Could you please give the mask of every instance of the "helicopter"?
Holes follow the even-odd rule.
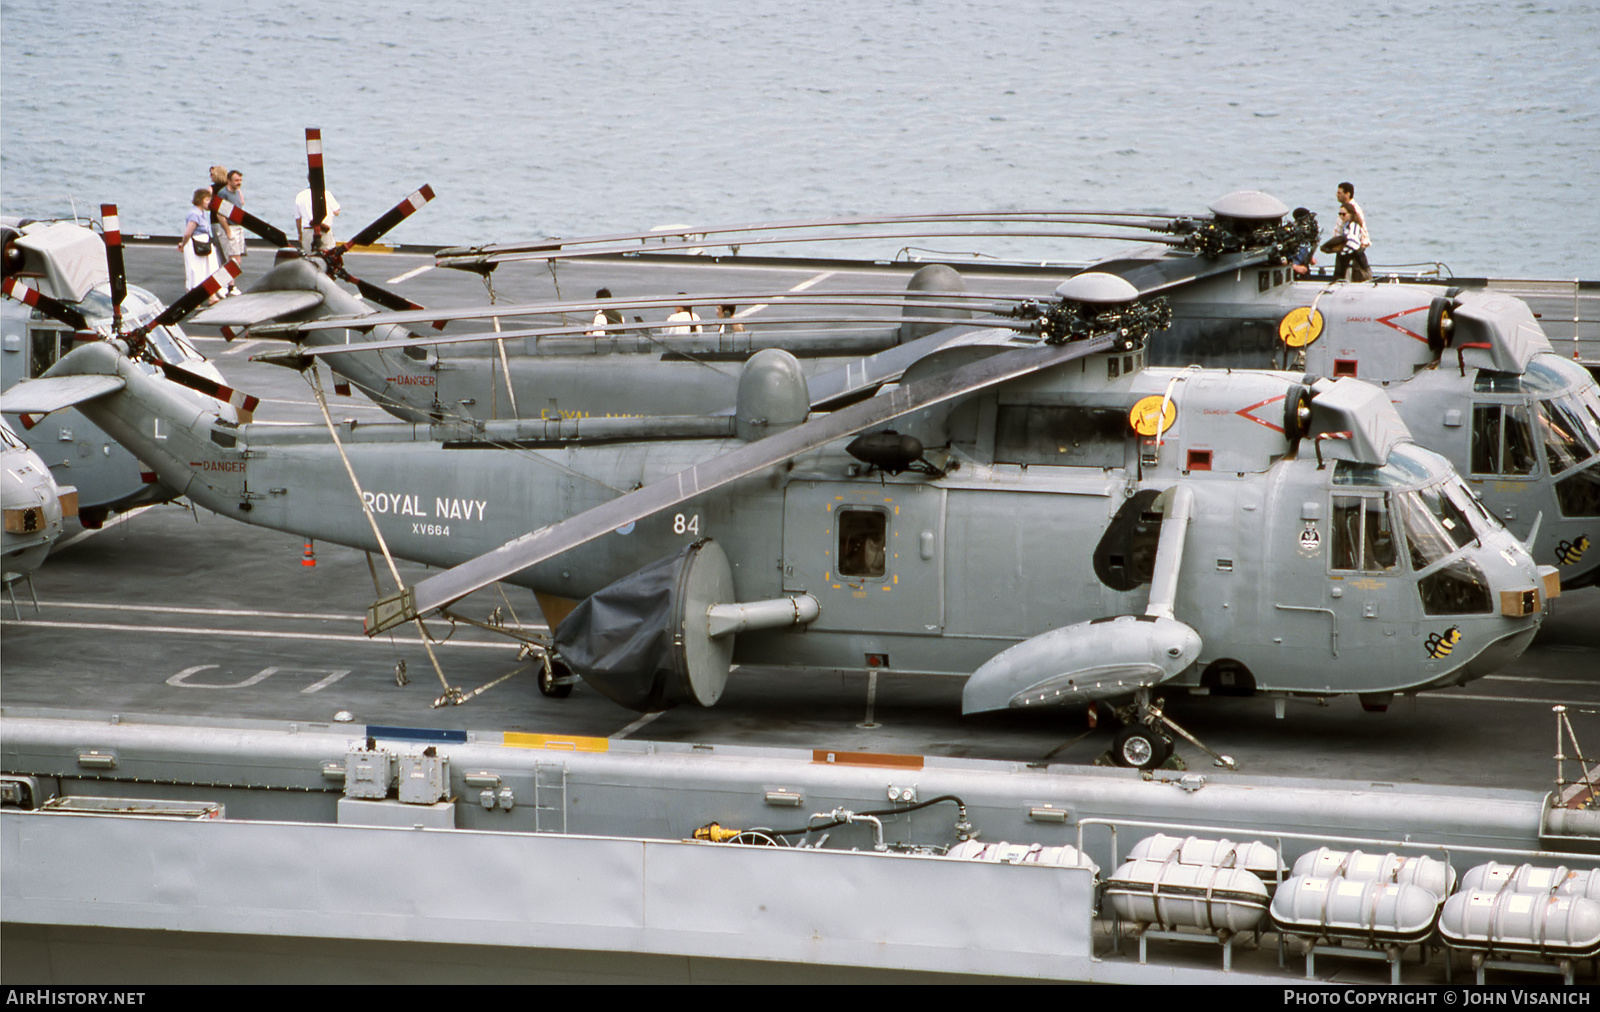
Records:
[[[0,390],[43,373],[78,342],[115,336],[130,340],[153,367],[165,370],[175,378],[216,392],[226,389],[221,375],[190,343],[177,322],[217,288],[216,275],[169,307],[146,290],[126,282],[117,207],[102,204],[102,235],[74,221],[34,221],[8,218],[4,224],[4,282],[3,337],[0,341]],[[176,497],[140,461],[75,410],[57,414],[45,429],[34,429],[35,418],[17,418],[18,438],[48,461],[57,481],[77,489],[77,517],[84,528],[99,528],[111,514]],[[232,279],[225,267],[217,275]]]
[[[1567,590],[1592,585],[1600,574],[1600,559],[1589,549],[1600,535],[1600,386],[1582,365],[1556,354],[1537,320],[1523,301],[1495,291],[1464,292],[1447,286],[1298,280],[1286,264],[1264,263],[1233,277],[1217,275],[1173,285],[1162,277],[1172,253],[1149,247],[1096,262],[1090,269],[1116,274],[1146,291],[1168,294],[1173,308],[1174,324],[1150,345],[1150,361],[1162,365],[1287,368],[1329,377],[1358,377],[1383,387],[1419,443],[1447,457],[1483,501],[1542,561],[1556,565]],[[1232,202],[1229,211],[1275,221],[1289,211],[1279,201],[1262,194]]]
[[[1286,249],[1315,235],[1315,215],[1285,224],[1288,208],[1268,193],[1240,190],[1212,202],[1212,218],[1162,226],[1184,237],[1098,261],[1087,270],[1124,277],[1143,293],[1169,296],[1175,322],[1150,345],[1153,364],[1292,368],[1332,377],[1358,375],[1387,389],[1419,443],[1447,456],[1491,510],[1544,561],[1556,565],[1567,589],[1588,586],[1600,573],[1600,553],[1588,550],[1600,533],[1600,388],[1584,368],[1555,354],[1524,302],[1495,292],[1463,292],[1443,286],[1298,281],[1286,263]],[[512,305],[374,315],[347,293],[327,296],[321,318],[252,328],[250,334],[326,345],[356,328],[370,331],[366,355],[351,348],[323,359],[402,419],[729,411],[737,384],[737,370],[724,366],[770,346],[795,352],[816,384],[812,403],[822,405],[837,393],[836,373],[856,369],[883,381],[943,341],[922,340],[935,326],[838,314],[837,304],[864,301],[865,291],[823,295],[747,291],[699,297],[699,302],[761,302],[790,312],[738,335],[709,324],[700,335],[664,335],[636,323],[564,328],[550,321],[493,335],[499,359],[443,354],[483,335],[413,339],[406,324],[529,317],[587,318],[610,305],[659,314],[675,297]],[[968,293],[960,273],[945,264],[918,270],[906,288],[905,311],[946,314],[950,339],[970,330],[959,319],[998,297]],[[441,252],[437,260],[448,267],[488,269],[501,262],[593,255],[595,250],[622,249],[640,234]],[[814,225],[807,223],[710,229],[753,241],[750,232]]]
[[[1052,298],[982,321],[991,337],[920,358],[894,386],[827,413],[812,413],[807,382],[792,354],[767,348],[744,363],[735,411],[726,416],[356,424],[304,427],[237,424],[204,395],[133,366],[114,341],[86,345],[8,395],[24,411],[79,405],[199,505],[246,522],[448,568],[375,603],[365,623],[369,636],[435,614],[465,622],[451,607],[471,591],[503,580],[579,606],[555,626],[556,656],[608,699],[642,711],[718,701],[735,663],[964,677],[964,713],[1132,698],[1113,751],[1119,763],[1149,768],[1166,759],[1175,734],[1199,744],[1165,715],[1153,690],[1355,696],[1380,709],[1396,694],[1462,683],[1497,668],[1527,647],[1560,583],[1471,495],[1444,458],[1415,445],[1383,392],[1356,379],[1310,381],[1283,372],[1145,368],[1145,343],[1171,320],[1169,306],[1104,273],[1071,277]],[[554,671],[540,687],[559,695]]]
[[[4,524],[0,539],[0,581],[9,589],[15,581],[29,577],[44,561],[52,545],[62,533],[64,520],[75,516],[77,511],[77,493],[75,488],[58,486],[42,459],[28,447],[4,420],[0,419],[0,503],[3,508]]]

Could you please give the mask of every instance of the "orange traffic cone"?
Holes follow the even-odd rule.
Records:
[[[313,547],[313,542],[307,539],[304,544],[304,551],[302,559],[302,567],[314,567],[316,563]]]

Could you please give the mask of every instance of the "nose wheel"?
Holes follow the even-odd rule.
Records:
[[[1231,756],[1216,753],[1163,713],[1162,700],[1151,700],[1147,689],[1136,692],[1135,703],[1119,710],[1116,715],[1126,724],[1115,738],[1110,753],[1117,766],[1149,770],[1160,767],[1172,754],[1173,742],[1167,731],[1182,737],[1212,757],[1216,766],[1231,770],[1239,768]]]
[[[1170,740],[1147,725],[1135,723],[1124,727],[1115,737],[1111,751],[1114,760],[1118,766],[1148,770],[1159,767],[1170,757],[1173,746]]]

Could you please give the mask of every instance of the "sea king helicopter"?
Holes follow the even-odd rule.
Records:
[[[964,713],[1133,697],[1113,751],[1123,765],[1156,766],[1183,732],[1162,711],[1154,690],[1356,696],[1379,709],[1395,694],[1457,684],[1493,670],[1525,649],[1560,583],[1476,500],[1443,457],[1415,445],[1384,394],[1361,380],[1143,367],[1147,340],[1171,321],[1168,305],[1107,274],[1080,273],[1046,300],[1019,299],[1006,313],[975,321],[991,336],[920,357],[894,384],[830,412],[813,412],[807,380],[792,354],[768,348],[745,362],[731,415],[365,424],[261,427],[236,423],[223,403],[139,365],[113,339],[77,347],[45,376],[8,391],[9,410],[39,412],[77,405],[198,504],[242,521],[448,568],[377,602],[367,614],[369,635],[434,616],[469,622],[452,607],[470,592],[502,580],[580,605],[555,627],[554,655],[614,702],[649,712],[681,703],[715,705],[735,664],[964,677]],[[302,364],[334,349],[298,348]]]
[[[217,290],[218,280],[210,279],[169,308],[144,289],[126,282],[117,206],[101,205],[103,236],[76,222],[6,219],[3,226],[3,336],[0,340],[0,390],[43,373],[78,342],[115,337],[132,342],[152,368],[163,370],[174,378],[212,391],[223,391],[222,376],[189,343],[177,322]],[[78,517],[85,528],[101,527],[108,515],[150,503],[170,500],[178,494],[160,485],[152,471],[75,410],[56,413],[45,427],[35,428],[38,418],[17,418],[13,433],[46,461],[59,484],[76,488]],[[218,272],[224,286],[238,271],[227,267]]]
[[[4,420],[0,418],[0,507],[3,511],[3,530],[0,534],[0,580],[9,591],[16,581],[28,578],[42,564],[52,545],[62,533],[64,520],[77,513],[77,494],[75,488],[58,486],[42,459],[28,447]]]
[[[1094,263],[1088,270],[1124,277],[1144,295],[1164,294],[1172,301],[1173,325],[1150,342],[1154,364],[1293,369],[1332,378],[1355,376],[1384,386],[1417,441],[1447,457],[1488,507],[1544,562],[1556,565],[1566,588],[1586,587],[1600,574],[1600,553],[1588,550],[1600,533],[1600,388],[1584,368],[1557,355],[1524,302],[1495,292],[1463,292],[1443,286],[1296,280],[1287,260],[1297,247],[1317,239],[1314,215],[1288,222],[1288,207],[1266,193],[1242,190],[1213,202],[1211,218],[1071,212],[907,216],[694,228],[693,238],[741,245],[925,235],[987,234],[1141,240],[1145,247]],[[324,360],[398,417],[414,419],[731,411],[739,373],[727,365],[769,346],[797,354],[812,383],[812,404],[818,407],[892,379],[917,358],[973,330],[961,322],[993,296],[972,293],[949,265],[924,267],[909,280],[919,315],[949,317],[945,327],[846,312],[871,302],[872,292],[728,292],[700,297],[700,303],[767,304],[783,315],[737,333],[713,320],[684,335],[644,325],[640,312],[660,316],[683,296],[493,306],[376,314],[300,260],[263,282],[265,291],[319,286],[324,300],[310,312],[273,315],[269,302],[214,309],[259,337],[289,337],[309,346],[348,341],[350,331],[366,332],[367,353],[347,349]],[[540,262],[672,249],[656,232],[446,250],[437,255],[441,265],[486,273],[502,263]],[[535,323],[493,335],[498,358],[441,355],[480,336],[415,338],[407,324],[522,319]],[[1069,269],[1041,268],[1032,285],[1052,284]],[[879,291],[878,306],[900,306],[899,293]]]

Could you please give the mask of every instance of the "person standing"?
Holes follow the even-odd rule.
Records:
[[[1362,282],[1370,280],[1372,275],[1365,253],[1361,245],[1363,230],[1355,221],[1352,210],[1347,206],[1341,206],[1338,212],[1339,224],[1334,237],[1330,242],[1336,255],[1335,268],[1335,279]]]
[[[587,336],[594,337],[603,337],[607,333],[603,328],[607,325],[621,324],[625,321],[622,314],[619,310],[612,308],[607,308],[596,312],[592,321],[593,330],[587,332]],[[596,291],[595,299],[609,299],[613,297],[609,288],[603,287]]]
[[[717,316],[719,320],[725,320],[730,322],[719,324],[717,333],[735,332],[745,332],[744,324],[738,322],[734,319],[737,309],[736,305],[730,304],[722,304],[717,306]]]
[[[701,332],[699,318],[691,305],[683,304],[676,307],[674,313],[667,318],[667,324],[678,324],[664,328],[661,333],[669,335],[681,335],[693,333],[697,334]],[[678,295],[685,295],[683,291]]]
[[[1288,259],[1295,278],[1303,278],[1307,276],[1311,267],[1315,265],[1316,239],[1315,221],[1309,210],[1304,207],[1296,207],[1292,213],[1292,218],[1297,225],[1301,225],[1308,218],[1312,219],[1311,224],[1303,226],[1310,232],[1303,241],[1297,245],[1295,252]]]
[[[198,188],[193,193],[184,231],[179,243],[184,259],[186,291],[199,286],[207,277],[218,269],[216,254],[213,248],[208,208],[212,193],[208,188]],[[216,302],[218,298],[214,295],[207,301],[208,305]]]
[[[325,214],[321,222],[312,224],[313,211],[311,189],[307,187],[298,194],[295,200],[295,217],[299,241],[302,251],[311,252],[314,246],[318,249],[327,249],[335,243],[332,232],[332,219],[342,213],[339,204],[328,191],[324,190]]]
[[[243,227],[221,219],[220,237],[225,255],[233,260],[247,255]],[[228,172],[226,186],[218,194],[237,208],[244,208],[244,201],[242,190],[243,177],[239,169]]]
[[[1336,197],[1340,205],[1350,210],[1352,220],[1360,230],[1360,236],[1361,248],[1364,252],[1370,245],[1370,235],[1367,220],[1360,206],[1354,199],[1354,188],[1353,183],[1347,181],[1339,183],[1336,192]]]

